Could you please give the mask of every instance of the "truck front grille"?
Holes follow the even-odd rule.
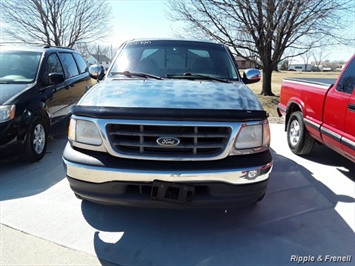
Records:
[[[158,157],[167,159],[169,158],[184,157],[191,158],[212,157],[221,154],[225,149],[231,134],[231,128],[227,127],[207,126],[189,126],[143,125],[121,124],[108,124],[106,128],[110,143],[113,150],[119,154],[124,155],[143,157],[149,158]],[[176,145],[166,145],[158,144],[158,138],[172,138],[181,142]]]

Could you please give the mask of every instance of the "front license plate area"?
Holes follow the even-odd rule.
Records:
[[[192,197],[195,191],[194,187],[189,185],[172,183],[159,181],[154,181],[152,186],[151,193],[151,199],[160,201],[176,203],[183,204],[187,204],[191,203]]]

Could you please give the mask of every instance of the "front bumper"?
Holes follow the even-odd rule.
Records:
[[[6,158],[6,160],[9,156],[16,155],[20,154],[22,152],[23,144],[23,140],[19,140],[18,137],[18,124],[16,119],[12,119],[12,120],[0,123],[0,159]]]
[[[63,154],[63,160],[68,180],[72,189],[77,196],[93,201],[105,204],[114,204],[134,206],[167,207],[187,206],[208,207],[224,204],[249,203],[255,202],[265,194],[269,176],[272,168],[272,158],[269,150],[258,154],[239,156],[231,156],[222,160],[202,162],[151,161],[143,160],[135,160],[116,158],[105,153],[82,150],[74,148],[68,143]],[[152,195],[153,188],[158,184],[162,184],[164,193],[171,191],[178,191],[191,188],[193,192],[191,197],[182,200],[178,198],[170,200]]]

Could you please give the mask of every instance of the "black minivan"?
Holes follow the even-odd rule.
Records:
[[[51,127],[70,116],[70,109],[85,93],[96,82],[89,77],[87,65],[81,54],[72,49],[46,46],[42,47],[24,46],[0,46],[0,157],[6,157],[15,154],[21,155],[25,161],[38,161],[43,157],[46,151],[48,135]]]

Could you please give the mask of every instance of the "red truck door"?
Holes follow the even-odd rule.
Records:
[[[338,152],[355,161],[355,98],[354,94],[355,82],[355,57],[354,55],[345,68],[337,82],[332,89],[330,89],[326,97],[326,101],[324,106],[323,119],[324,123],[321,130],[322,132],[322,137],[325,144]]]

